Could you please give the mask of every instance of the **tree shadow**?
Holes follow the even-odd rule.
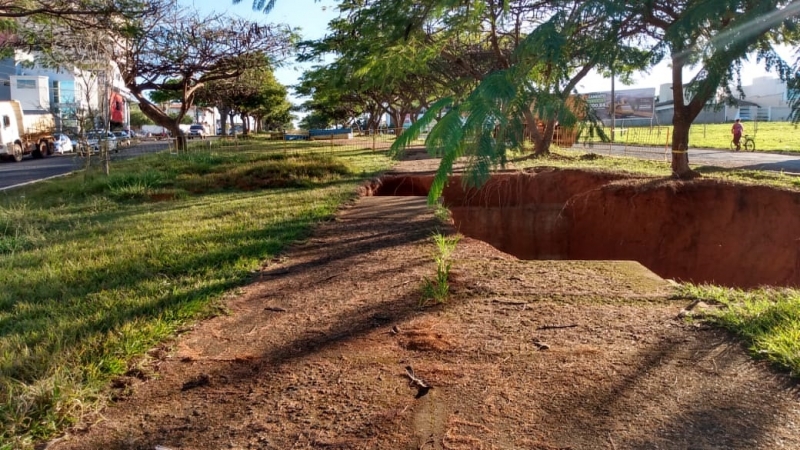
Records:
[[[419,309],[420,288],[412,283],[419,280],[412,270],[428,260],[424,257],[397,263],[376,261],[365,257],[389,248],[418,245],[428,240],[434,230],[443,226],[428,213],[426,218],[404,227],[395,227],[391,220],[376,218],[372,220],[339,220],[330,227],[320,227],[308,242],[296,245],[287,255],[286,261],[259,274],[257,283],[263,283],[259,297],[252,300],[256,308],[274,304],[275,308],[238,315],[220,323],[224,334],[236,340],[235,348],[253,356],[215,359],[202,359],[171,362],[176,370],[201,377],[204,383],[193,383],[194,377],[180,385],[162,385],[163,393],[150,400],[148,411],[140,411],[147,417],[139,429],[116,433],[98,433],[80,437],[82,448],[152,448],[156,445],[181,446],[203,432],[204,421],[219,414],[219,403],[210,400],[207,385],[230,392],[245,393],[257,388],[263,397],[255,400],[272,403],[298,394],[298,388],[280,377],[288,371],[285,366],[303,361],[317,355],[325,355],[379,329],[389,331],[395,325],[430,311]],[[312,294],[329,292],[326,285],[342,271],[350,271],[349,281],[362,265],[371,265],[370,278],[399,272],[404,289],[371,293],[371,287],[364,288],[371,295],[361,303],[350,301],[351,292],[339,286],[326,298],[310,298]],[[236,331],[254,326],[270,328],[288,322],[299,334],[275,336],[263,341],[253,340],[239,335]],[[244,420],[252,403],[238,394],[232,394],[241,405],[234,413],[233,422]],[[190,404],[194,411],[189,417],[177,417],[176,409]],[[392,422],[377,412],[372,423],[390,427]],[[342,395],[355,395],[350,390],[359,386],[341,385]],[[408,382],[398,375],[395,386],[402,387]],[[328,313],[311,313],[323,303]],[[304,316],[315,317],[315,321],[304,325]],[[208,354],[218,354],[218,349],[210,348]],[[120,409],[133,407],[122,402]],[[409,388],[409,399],[413,398],[414,391]],[[231,343],[220,343],[227,349]],[[374,433],[361,433],[376,438]],[[339,308],[339,302],[349,302]]]
[[[695,330],[700,336],[648,346],[627,360],[627,364],[635,365],[635,372],[622,377],[607,391],[575,392],[572,402],[587,404],[590,411],[596,411],[597,421],[570,423],[563,434],[562,441],[578,446],[603,444],[612,448],[640,449],[677,448],[708,449],[748,449],[764,447],[763,436],[782,421],[797,420],[791,408],[799,398],[797,382],[784,374],[779,374],[751,361],[742,349],[739,342],[719,330]],[[635,429],[636,433],[619,432],[621,427]],[[778,387],[774,398],[765,397],[766,393],[774,392]]]

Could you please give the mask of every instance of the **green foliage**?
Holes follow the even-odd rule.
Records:
[[[182,86],[179,80],[172,79],[164,82],[162,89],[150,91],[148,94],[149,99],[156,104],[162,104],[176,102],[181,102],[183,98]]]
[[[433,279],[426,277],[423,286],[423,296],[419,306],[425,306],[430,300],[437,304],[445,303],[449,299],[450,293],[450,288],[449,281],[452,262],[451,257],[460,238],[458,235],[450,236],[446,236],[440,233],[436,233],[431,237],[436,246],[437,252],[434,257],[436,264],[436,277]]]
[[[274,7],[276,3],[276,0],[253,0],[252,7],[253,11],[262,11],[267,14],[271,12]],[[243,0],[233,0],[233,4],[239,4]],[[316,0],[314,1],[320,1]]]
[[[129,122],[132,127],[136,128],[140,128],[145,125],[152,125],[155,123],[150,119],[145,114],[138,110],[131,110],[130,115],[130,120]]]
[[[389,159],[372,151],[328,150],[323,154],[311,143],[277,143],[253,139],[246,148],[198,150],[176,156],[167,153],[116,162],[112,176],[91,170],[11,191],[0,197],[0,283],[0,434],[0,447],[24,450],[53,435],[102,404],[109,379],[128,370],[128,364],[190,322],[214,313],[219,300],[230,290],[245,283],[253,270],[334,213],[342,203],[351,199],[357,185],[389,166]]]
[[[306,130],[317,129],[328,129],[332,125],[333,121],[329,116],[327,117],[317,111],[315,111],[303,117],[299,123],[299,127]]]
[[[686,297],[722,305],[722,309],[711,309],[702,317],[707,321],[727,329],[739,336],[745,341],[754,356],[768,360],[777,366],[787,370],[795,377],[800,377],[800,292],[794,289],[774,289],[766,288],[747,291],[713,286],[703,286],[687,285],[682,287],[681,294]]]
[[[578,82],[592,70],[601,70],[613,63],[606,55],[616,53],[630,63],[623,68],[628,71],[643,67],[647,60],[643,51],[630,40],[620,25],[621,20],[633,14],[628,10],[618,8],[616,3],[610,2],[571,2],[551,4],[541,7],[542,16],[535,21],[529,33],[522,38],[509,57],[515,62],[506,69],[495,71],[483,77],[479,84],[459,103],[455,96],[433,105],[420,121],[427,127],[447,106],[447,111],[429,134],[425,144],[430,153],[443,155],[429,195],[429,201],[433,202],[440,195],[457,159],[464,157],[467,167],[464,183],[468,186],[478,186],[487,180],[492,169],[504,166],[510,155],[526,151],[525,142],[532,141],[537,154],[548,154],[552,134],[549,130],[557,123],[566,128],[584,126],[593,134],[599,124],[585,101],[573,93]],[[406,148],[422,129],[423,125],[410,127],[408,139],[399,138],[391,148],[396,153]]]
[[[280,128],[291,121],[291,110],[292,106],[288,99],[288,92],[286,87],[279,83],[275,77],[271,66],[268,60],[264,60],[262,65],[245,70],[242,74],[234,78],[210,82],[198,91],[197,98],[199,103],[216,106],[222,110],[255,116],[267,129]]]

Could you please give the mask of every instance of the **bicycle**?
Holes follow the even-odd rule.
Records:
[[[748,135],[743,135],[740,140],[740,147],[743,147],[745,151],[751,151],[749,152],[755,151],[755,147],[756,149],[754,138]],[[730,146],[731,151],[739,151],[732,139]]]

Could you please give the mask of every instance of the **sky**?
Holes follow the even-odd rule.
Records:
[[[201,13],[208,14],[214,12],[240,16],[263,24],[272,23],[283,23],[295,28],[299,28],[303,39],[318,39],[325,36],[328,22],[338,16],[335,0],[277,0],[275,8],[268,14],[252,10],[252,0],[244,0],[236,6],[231,0],[178,0],[182,6],[197,8]],[[647,72],[639,73],[633,77],[634,84],[626,87],[619,82],[614,86],[617,90],[637,88],[655,88],[657,96],[661,84],[671,84],[671,70],[665,61]],[[304,67],[309,68],[311,64],[288,63],[285,67],[278,68],[275,72],[276,78],[284,85],[291,86],[298,82]],[[611,81],[592,72],[577,86],[580,93],[611,91]],[[752,84],[753,78],[769,75],[763,68],[754,64],[746,64],[743,71],[743,85]],[[294,103],[299,103],[303,100],[290,93],[290,100]],[[688,81],[693,72],[688,70],[684,75],[684,80]],[[784,57],[791,56],[786,49]]]
[[[286,24],[293,28],[299,28],[302,38],[309,40],[318,39],[325,36],[328,22],[338,16],[335,0],[324,0],[315,2],[314,0],[278,0],[273,10],[268,14],[252,10],[253,0],[243,0],[235,6],[232,0],[178,0],[181,6],[197,8],[202,14],[221,13],[242,17],[263,24],[275,23]],[[285,66],[277,68],[274,73],[279,82],[287,86],[297,84],[304,68],[310,68],[313,64],[301,64],[288,60]],[[290,89],[290,100],[294,103],[298,104],[303,101],[292,94]]]

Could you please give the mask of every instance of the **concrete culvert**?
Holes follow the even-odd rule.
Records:
[[[800,192],[760,186],[749,186],[705,179],[684,182],[664,179],[640,178],[610,173],[552,168],[524,173],[498,174],[480,189],[462,189],[460,177],[453,177],[443,193],[444,203],[452,213],[455,227],[464,235],[484,241],[505,252],[523,259],[637,260],[662,277],[698,283],[710,283],[736,287],[775,286],[800,286]],[[398,176],[384,177],[372,191],[375,195],[426,196],[434,176]]]

